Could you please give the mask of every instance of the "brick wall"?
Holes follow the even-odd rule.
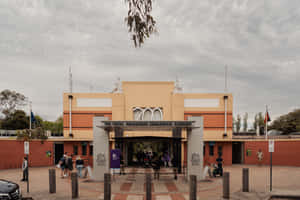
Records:
[[[275,151],[272,156],[273,163],[274,165],[293,166],[300,166],[300,141],[275,141]],[[264,157],[262,163],[262,164],[267,165],[271,164],[270,163],[270,154],[268,151],[268,142],[266,141],[259,141],[261,142],[253,141],[248,141],[250,142],[245,142],[244,149],[245,154],[244,155],[244,164],[258,164],[258,161],[256,153],[257,153],[259,149],[261,149],[263,153]],[[247,156],[247,151],[251,150],[251,154],[250,156],[249,152]]]
[[[74,148],[75,144],[78,148],[78,154],[81,158],[82,159],[83,159],[86,166],[88,165],[93,166],[93,157],[94,156],[90,155],[90,145],[88,141],[87,144],[87,150],[86,155],[82,155],[82,143],[80,142],[64,142],[64,151],[68,153],[70,155],[75,153],[74,150]],[[76,157],[77,155],[74,155],[73,159],[75,163]]]
[[[214,112],[208,113],[210,112],[204,113],[200,113],[202,112],[196,113],[187,113],[186,111],[184,118],[186,120],[187,120],[189,116],[202,116],[203,118],[204,129],[215,129],[224,128],[225,122],[224,120],[225,118],[224,112]],[[230,129],[232,128],[232,113],[227,113],[227,128]]]
[[[19,168],[21,168],[24,155],[24,142],[22,141],[10,140],[0,140],[0,169]],[[53,142],[46,141],[42,145],[41,141],[30,141],[29,156],[29,166],[33,167],[42,166],[49,166],[53,164]],[[52,152],[52,156],[50,158],[46,156],[46,155],[47,150]]]
[[[205,142],[205,150],[204,161],[204,165],[209,165],[213,163],[216,163],[216,160],[218,156],[218,146],[222,146],[222,156],[224,164],[225,165],[232,165],[232,143],[230,142],[215,142],[214,147],[213,145],[213,149],[214,153],[212,157],[209,153],[209,142]]]

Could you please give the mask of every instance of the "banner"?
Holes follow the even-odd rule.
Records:
[[[111,153],[110,156],[110,168],[120,168],[120,157],[121,153],[120,149],[112,149],[110,153]]]

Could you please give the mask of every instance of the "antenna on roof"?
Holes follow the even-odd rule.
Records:
[[[73,87],[72,80],[72,76],[71,65],[69,68],[69,92],[72,93],[72,85]]]
[[[228,68],[226,64],[225,69],[225,85],[224,92],[227,93],[228,92],[227,85],[227,72]]]

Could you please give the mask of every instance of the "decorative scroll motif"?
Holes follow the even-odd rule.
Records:
[[[133,119],[136,120],[152,121],[156,121],[163,120],[163,112],[162,108],[158,107],[134,107],[133,110]]]
[[[105,155],[102,151],[102,153],[97,154],[97,158],[96,161],[98,166],[104,166],[106,161],[105,156]]]
[[[192,160],[191,158],[192,165],[200,165],[200,154],[198,153],[192,153]]]

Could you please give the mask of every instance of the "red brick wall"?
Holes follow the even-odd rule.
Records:
[[[88,141],[87,144],[88,142],[87,147],[87,153],[86,155],[82,155],[82,147],[81,142],[64,142],[64,151],[68,153],[70,156],[70,154],[74,154],[74,151],[73,146],[76,145],[78,146],[78,155],[80,155],[81,159],[83,159],[85,163],[86,167],[88,165],[93,166],[93,157],[94,156],[90,155],[90,146]],[[73,159],[75,162],[76,158],[76,155],[74,155]]]
[[[22,166],[23,157],[25,156],[24,153],[24,142],[22,141],[10,140],[0,140],[0,169],[19,168]],[[53,164],[53,142],[46,141],[42,145],[41,141],[32,141],[30,142],[29,155],[29,166],[35,167],[36,166],[48,166]],[[52,156],[50,158],[46,156],[46,151],[50,151],[52,152]]]
[[[225,165],[232,165],[232,143],[230,142],[216,142],[214,145],[214,155],[212,156],[209,155],[209,142],[205,142],[205,150],[204,161],[204,165],[209,165],[212,163],[216,163],[216,160],[218,156],[218,146],[222,146],[223,152],[222,156],[224,164]]]
[[[72,112],[72,128],[75,129],[92,129],[93,127],[93,117],[96,116],[101,116],[108,117],[111,121],[112,117],[112,114],[108,112],[83,111],[75,111],[77,112]],[[63,124],[64,129],[68,129],[69,127],[69,114],[68,112],[64,112],[63,119]]]
[[[295,166],[300,166],[300,141],[275,141],[275,151],[272,156],[273,163],[274,165]],[[270,163],[270,154],[268,151],[268,142],[266,141],[259,141],[261,142],[253,141],[248,141],[250,142],[245,142],[244,149],[245,154],[244,155],[244,164],[258,164],[258,160],[256,154],[260,148],[263,152],[264,158],[262,164],[269,165]],[[250,156],[246,155],[247,149],[252,151]]]
[[[196,113],[189,112],[185,112],[184,117],[184,118],[186,121],[189,116],[202,116],[204,121],[204,129],[210,129],[208,130],[214,129],[218,129],[222,128],[223,129],[225,124],[224,117],[225,117],[224,112],[202,112],[204,113],[198,112],[200,113],[194,112]],[[227,113],[227,128],[230,130],[232,127],[232,113]]]

